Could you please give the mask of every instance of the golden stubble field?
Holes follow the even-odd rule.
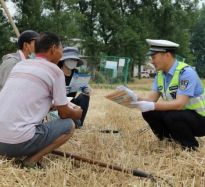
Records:
[[[205,156],[204,139],[200,137],[200,148],[198,152],[192,152],[182,151],[180,147],[174,143],[169,143],[165,141],[159,142],[150,130],[143,132],[143,129],[147,128],[147,124],[143,120],[140,112],[136,109],[129,109],[116,104],[103,97],[114,90],[113,89],[103,88],[99,85],[93,85],[93,92],[91,99],[89,111],[83,128],[75,131],[74,135],[67,144],[61,147],[60,150],[107,163],[130,169],[135,169],[137,168],[157,176],[159,176],[166,180],[175,187],[201,187],[205,186],[205,178],[204,174],[205,166]],[[71,159],[55,156],[51,154],[43,158],[43,162],[47,167],[44,169],[21,169],[4,158],[0,159],[0,186],[5,187],[21,186],[26,186],[42,187],[46,186],[59,187],[69,186],[74,187],[102,187],[106,186],[111,187],[135,187],[170,186],[163,179],[156,179],[156,183],[148,179],[140,178],[120,172],[80,162],[78,165],[73,165]],[[151,80],[139,80],[129,85],[129,87],[139,94],[146,95],[151,87]],[[102,133],[99,131],[104,129],[117,130],[120,132],[115,134],[111,133]]]

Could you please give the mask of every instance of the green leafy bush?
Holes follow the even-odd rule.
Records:
[[[93,74],[93,81],[96,83],[106,83],[106,79],[103,74],[97,71]]]

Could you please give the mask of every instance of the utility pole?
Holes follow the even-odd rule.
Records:
[[[20,35],[19,31],[14,22],[9,12],[8,8],[7,8],[5,3],[4,0],[0,0],[2,6],[7,16],[9,21],[11,24],[14,30],[14,32],[15,32],[17,37],[21,36]]]

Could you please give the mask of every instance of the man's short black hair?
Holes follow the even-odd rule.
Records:
[[[174,59],[176,56],[176,50],[170,50],[166,51],[169,52],[172,56]]]
[[[40,33],[40,37],[37,40],[35,46],[35,52],[38,53],[46,52],[54,45],[59,46],[61,42],[60,43],[60,39],[55,33],[47,32],[42,32],[44,33]]]
[[[23,49],[23,45],[26,41],[26,43],[30,43],[32,40],[36,40],[39,36],[40,35],[36,32],[32,30],[27,30],[23,32],[22,32],[19,37],[18,40],[17,45],[18,49],[22,50]]]

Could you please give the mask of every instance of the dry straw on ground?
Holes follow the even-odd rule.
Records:
[[[71,140],[66,143],[60,150],[76,154],[93,159],[111,164],[118,165],[124,168],[131,169],[137,168],[161,177],[169,181],[173,186],[180,187],[201,187],[205,186],[205,178],[204,174],[205,162],[205,149],[203,143],[203,138],[200,138],[200,147],[199,152],[192,152],[182,151],[178,145],[164,141],[160,142],[156,139],[151,130],[146,131],[147,125],[143,120],[141,114],[138,110],[124,107],[108,100],[104,98],[105,95],[112,92],[112,89],[99,89],[95,87],[91,99],[90,108],[83,128],[75,131],[75,133]],[[46,186],[59,187],[63,186],[82,187],[115,187],[122,186],[135,187],[170,186],[163,179],[157,179],[155,183],[148,179],[142,179],[131,175],[92,165],[85,163],[79,163],[78,166],[72,164],[72,160],[52,155],[49,155],[43,158],[43,163],[46,165],[46,169],[21,169],[14,165],[9,161],[1,156],[0,165],[1,186],[6,187],[19,186],[37,186],[42,187]],[[151,85],[150,81],[146,80],[142,80],[128,86],[140,94],[146,95]],[[120,133],[102,133],[99,131],[104,129],[117,130]]]

